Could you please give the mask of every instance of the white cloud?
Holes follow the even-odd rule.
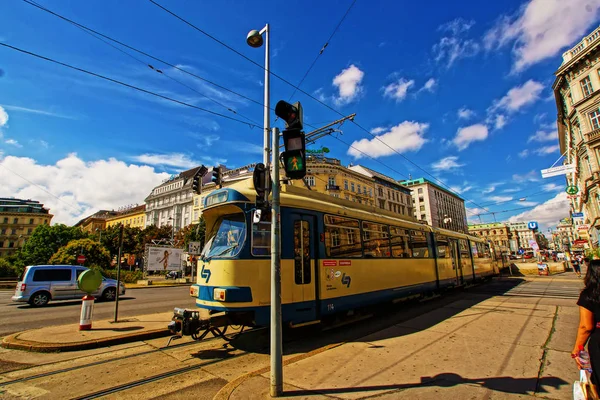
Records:
[[[170,175],[166,173],[156,173],[153,167],[127,164],[114,158],[89,162],[85,162],[75,154],[71,154],[53,164],[44,165],[31,158],[8,156],[0,160],[0,197],[11,197],[37,200],[43,203],[54,216],[52,223],[73,224],[79,220],[101,209],[115,209],[126,204],[137,203],[142,204],[151,190]],[[27,177],[27,181],[19,176]]]
[[[450,190],[458,194],[462,194],[471,190],[474,187],[466,184],[463,186],[450,186]]]
[[[494,101],[490,111],[504,110],[509,113],[513,113],[520,110],[521,108],[538,100],[544,87],[541,83],[530,79],[522,85],[511,88],[504,97],[499,100]]]
[[[536,205],[540,203],[533,201],[519,201],[518,205],[525,207],[535,206]]]
[[[502,17],[491,30],[487,32],[484,38],[484,45],[487,50],[497,49],[514,42],[512,51],[514,57],[513,72],[519,72],[543,60],[560,54],[562,50],[572,45],[587,33],[598,22],[598,12],[600,8],[600,0],[531,0],[514,15]]]
[[[518,153],[518,156],[521,158],[526,158],[529,154],[529,150],[527,149],[526,149],[522,150],[522,151]]]
[[[491,184],[488,188],[482,191],[482,194],[489,194],[495,191],[496,187],[497,186],[492,185]]]
[[[20,148],[23,146],[17,142],[19,141],[12,139],[7,139],[5,142],[6,144],[14,146]]]
[[[544,191],[561,191],[565,189],[565,187],[563,184],[562,186],[555,183],[547,183],[549,184],[544,184],[542,187]]]
[[[341,105],[350,103],[359,95],[362,90],[362,86],[360,85],[364,76],[364,72],[354,65],[353,64],[341,71],[333,80],[333,85],[337,87],[339,91],[339,95],[334,99],[336,103]]]
[[[488,198],[490,201],[497,202],[506,202],[511,200],[514,198],[511,196],[491,196]]]
[[[205,161],[208,164],[218,164],[223,163],[227,160],[216,160],[218,162],[213,162],[215,160],[208,158],[204,160],[194,160],[182,153],[172,153],[170,154],[144,154],[132,157],[133,160],[142,164],[155,165],[164,165],[177,168],[182,168],[189,169],[204,163],[201,161]]]
[[[488,129],[485,125],[481,124],[476,124],[470,126],[458,129],[456,137],[453,140],[453,142],[461,151],[467,148],[472,142],[485,140],[488,136]]]
[[[348,154],[356,158],[364,156],[360,151],[372,157],[377,157],[390,155],[396,152],[417,151],[428,141],[423,137],[430,124],[410,121],[405,121],[392,127],[384,133],[372,139],[363,139],[352,143],[352,147],[348,149]]]
[[[540,180],[540,173],[535,170],[531,170],[531,171],[525,174],[513,174],[512,178],[514,181],[521,182],[536,182]]]
[[[538,155],[546,155],[554,153],[558,151],[559,151],[559,146],[558,144],[556,145],[544,146],[539,148],[533,151]]]
[[[558,138],[558,134],[556,130],[554,131],[545,131],[539,130],[541,131],[538,131],[533,135],[528,138],[528,143],[532,141],[542,142],[547,141],[552,141],[557,139]]]
[[[69,116],[48,111],[42,110],[23,107],[10,105],[3,105],[3,106],[6,110],[15,111],[21,111],[23,112],[36,114],[54,117],[68,119],[76,119],[75,117]]]
[[[390,97],[399,101],[403,100],[406,96],[410,87],[414,86],[414,80],[408,80],[401,78],[396,82],[394,82],[388,85],[383,88],[385,97]]]
[[[374,134],[378,134],[386,131],[387,129],[388,128],[381,127],[372,128],[370,132]]]
[[[512,193],[521,191],[521,188],[510,188],[502,190],[503,193]]]
[[[501,114],[497,114],[494,118],[494,129],[501,129],[506,125],[507,121],[507,119],[505,115]]]
[[[433,46],[434,59],[440,64],[444,64],[449,68],[458,60],[462,58],[472,57],[478,53],[480,49],[480,45],[474,40],[465,38],[466,34],[474,24],[474,21],[467,21],[459,18],[440,26],[438,30],[446,32],[448,34],[441,38],[440,41]]]
[[[435,90],[437,86],[437,82],[434,78],[430,78],[423,86],[419,91],[426,91],[431,92],[435,91]]]
[[[556,226],[561,219],[567,217],[570,209],[568,200],[565,193],[559,193],[554,197],[539,205],[532,209],[511,217],[509,218],[509,222],[522,222],[537,221],[540,226],[540,232],[551,226]]]
[[[459,109],[457,113],[459,119],[462,119],[467,120],[472,118],[475,116],[475,112],[465,107]]]
[[[9,117],[5,110],[1,105],[0,108],[0,127],[5,126],[8,121]]]
[[[432,168],[437,171],[443,170],[447,171],[452,169],[456,169],[461,167],[465,165],[466,164],[460,164],[458,161],[458,157],[456,156],[448,156],[432,164],[431,165]]]

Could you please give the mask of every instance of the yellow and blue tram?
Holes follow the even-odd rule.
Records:
[[[283,323],[293,326],[316,322],[336,313],[407,296],[432,293],[445,288],[460,286],[497,273],[497,266],[489,247],[482,239],[448,230],[438,229],[406,219],[402,219],[388,211],[284,184],[281,194],[281,287]],[[189,289],[198,307],[222,316],[220,325],[237,324],[256,326],[269,325],[270,283],[270,216],[257,223],[253,219],[256,195],[250,179],[208,194],[204,199],[203,215],[206,222],[206,243],[199,261],[197,282]]]

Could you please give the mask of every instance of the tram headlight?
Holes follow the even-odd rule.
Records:
[[[226,289],[218,288],[214,288],[213,293],[213,298],[215,301],[219,301],[224,302],[226,299]]]

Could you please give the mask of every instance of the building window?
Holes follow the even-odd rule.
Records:
[[[592,85],[589,76],[586,76],[585,78],[581,80],[580,85],[581,83],[582,90],[584,97],[588,97],[593,91]]]
[[[14,224],[18,224],[18,218],[14,218],[13,222]]]
[[[354,192],[355,192],[355,186],[354,182],[351,182],[351,191]]]
[[[328,185],[331,187],[332,186],[336,186],[336,184],[335,177],[329,177],[328,181]]]
[[[425,211],[425,206],[423,205],[420,206],[420,211]]]
[[[34,224],[34,220],[32,217],[29,221],[29,224]]]
[[[361,184],[357,185],[357,193],[359,193],[360,195],[361,191],[361,185],[359,185]]]
[[[3,223],[7,224],[8,222],[8,217],[5,217],[3,221]]]
[[[599,129],[600,127],[600,109],[597,109],[589,114],[592,127],[592,129]]]
[[[372,189],[370,188],[369,187],[368,192],[369,196],[372,197]]]
[[[344,180],[344,189],[347,190],[348,190],[348,181],[346,180]]]
[[[418,194],[422,194],[423,192],[423,188],[418,188]]]
[[[308,176],[305,178],[308,185],[314,187],[315,185],[315,177],[313,176]]]

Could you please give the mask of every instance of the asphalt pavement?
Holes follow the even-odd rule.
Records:
[[[10,300],[15,290],[0,290],[0,337],[24,330],[79,322],[81,304],[80,300],[50,302],[47,306],[38,308],[32,307],[25,303],[15,303]],[[119,318],[170,311],[175,307],[195,307],[194,299],[189,296],[189,286],[185,285],[177,287],[155,287],[128,289],[125,296],[121,297],[119,304]],[[96,302],[94,308],[94,320],[114,318],[115,302]]]

